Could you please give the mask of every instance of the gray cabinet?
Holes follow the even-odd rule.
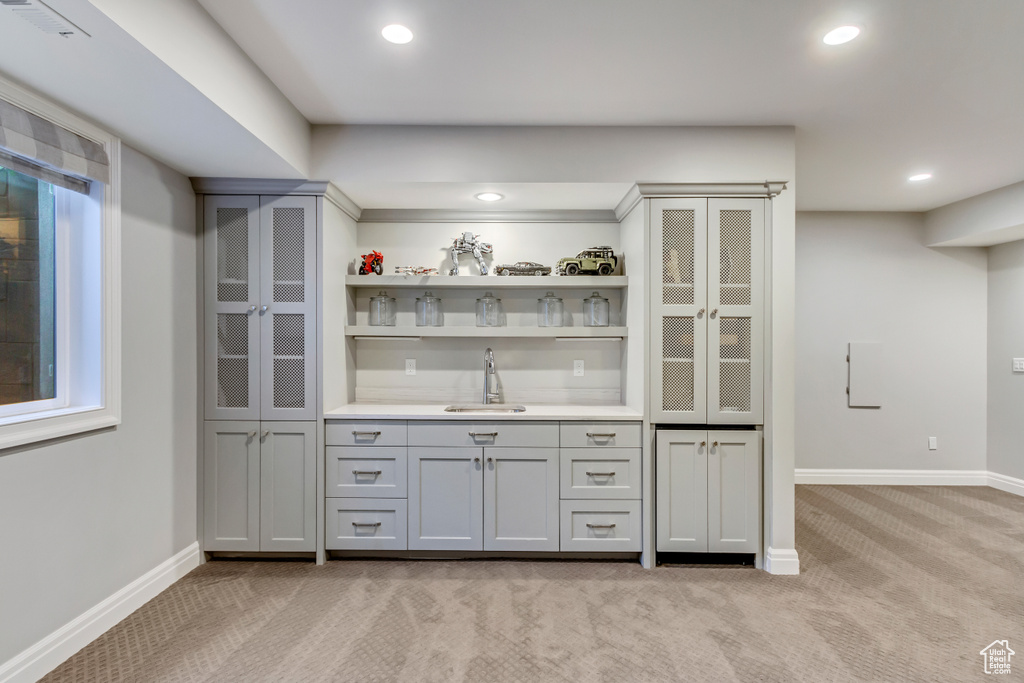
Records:
[[[559,453],[557,448],[484,448],[484,549],[500,551],[557,551],[559,547]]]
[[[757,553],[760,548],[760,504],[761,498],[760,431],[659,430],[656,439],[656,528],[657,550],[663,552],[714,552]]]
[[[760,424],[763,420],[764,252],[766,200],[741,198],[728,199],[668,198],[650,200],[651,270],[651,376],[650,381],[652,421],[658,423],[725,424]]]
[[[205,425],[204,492],[204,550],[211,551],[315,551],[315,422],[207,421]]]
[[[409,531],[408,546],[410,550],[483,550],[483,448],[410,447],[408,457],[409,466],[408,525]]]
[[[316,418],[315,388],[316,384],[316,198],[311,196],[242,196],[204,196],[204,326],[205,368],[204,391],[207,420],[311,420]]]

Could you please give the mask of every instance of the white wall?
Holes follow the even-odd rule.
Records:
[[[5,662],[196,541],[196,274],[195,199],[187,178],[125,146],[122,158],[122,323],[122,424],[116,428],[0,453],[0,663]]]
[[[1012,374],[1012,358],[1024,358],[1024,256],[1024,240],[989,248],[988,307],[988,471],[1024,480],[1024,374]]]
[[[986,392],[987,258],[984,248],[927,248],[923,215],[900,213],[798,213],[796,253],[796,371],[796,467],[818,469],[861,469],[986,470]],[[847,408],[847,345],[849,341],[882,342],[887,383],[881,409]],[[938,436],[938,451],[927,450],[927,437]]]

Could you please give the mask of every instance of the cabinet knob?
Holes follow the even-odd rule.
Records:
[[[705,312],[706,309],[705,308],[701,308],[697,313],[697,317],[698,317],[702,316]]]
[[[700,443],[700,447],[702,447],[706,446],[706,441],[701,441]]]
[[[269,305],[262,305],[260,309],[261,314],[264,313],[266,313],[269,309]]]
[[[719,446],[719,442],[718,441],[714,441],[712,444],[713,449],[714,448],[716,448]]]
[[[475,457],[473,460],[474,463],[480,463],[480,459],[479,457]]]
[[[710,317],[714,317],[716,316],[718,312],[718,308],[714,308],[710,313]]]
[[[248,313],[250,314],[256,311],[257,309],[256,305],[250,305],[248,309]]]
[[[494,461],[492,457],[488,457],[487,460],[487,462],[493,464]]]
[[[256,437],[257,432],[254,430],[248,432],[248,438],[251,439]]]
[[[265,438],[264,439],[270,434],[270,431],[268,430],[264,430],[262,433],[261,438]]]

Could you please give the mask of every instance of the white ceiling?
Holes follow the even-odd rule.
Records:
[[[858,0],[826,2],[819,0],[516,0],[512,2],[433,0],[47,0],[94,37],[68,40],[42,34],[7,11],[0,11],[0,71],[114,130],[132,145],[189,175],[242,175],[296,178],[304,169],[283,159],[252,122],[225,107],[210,89],[218,86],[238,103],[240,87],[228,74],[214,74],[204,83],[176,69],[170,50],[193,54],[201,69],[204,44],[221,37],[229,49],[243,51],[269,79],[273,96],[286,98],[311,123],[497,125],[794,125],[797,132],[797,207],[801,210],[926,210],[1024,180],[1024,0]],[[404,186],[367,183],[343,188],[367,208],[446,208],[478,187]],[[521,185],[521,208],[611,208],[622,196],[620,183],[605,187]],[[198,2],[220,26],[198,40],[178,15]],[[860,39],[831,49],[819,41],[826,30],[844,22],[864,27]],[[417,35],[411,44],[396,47],[379,38],[380,27],[393,21],[407,24]],[[932,181],[912,186],[905,178],[924,169],[936,174]]]
[[[473,2],[469,0],[306,0],[198,0],[311,123],[597,125],[796,125],[799,210],[925,210],[1024,179],[1024,2],[1020,0],[852,0],[847,2],[735,0],[517,0],[513,2]],[[831,49],[820,41],[826,30],[846,22],[863,26],[861,38]],[[404,23],[415,32],[415,40],[401,47],[384,42],[378,32],[387,23]],[[935,174],[927,184],[910,185],[906,177],[925,169]]]

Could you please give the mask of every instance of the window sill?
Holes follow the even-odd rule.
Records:
[[[0,450],[83,433],[114,426],[120,423],[120,416],[112,409],[99,406],[75,406],[7,417],[0,420]]]

